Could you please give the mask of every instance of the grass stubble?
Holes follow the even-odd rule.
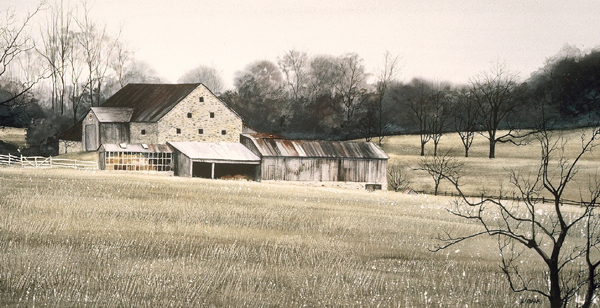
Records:
[[[235,181],[215,181],[133,173],[0,168],[0,305],[11,307],[305,307],[511,307],[532,296],[511,292],[498,266],[498,245],[495,238],[479,238],[437,253],[430,252],[441,228],[458,235],[475,232],[480,227],[454,217],[446,212],[453,198],[402,194],[383,191],[371,193],[346,189]],[[500,172],[514,165],[526,170],[536,164],[537,150],[532,146],[520,151],[505,145],[498,148],[499,159],[491,161],[484,157],[486,144],[479,137],[468,161],[466,184],[473,193],[502,184]],[[387,138],[384,147],[393,162],[414,165],[421,159],[413,154],[415,137]],[[524,261],[530,270],[540,270],[534,258]],[[428,178],[423,175],[413,180],[426,189]],[[583,162],[584,166],[597,164],[597,155]],[[447,139],[440,146],[457,145],[456,140]]]
[[[467,233],[477,227],[457,220],[446,213],[444,206],[450,199],[422,195],[412,196],[388,192],[371,193],[344,189],[299,186],[271,183],[216,181],[114,172],[96,172],[2,168],[0,174],[0,303],[9,307],[64,306],[111,307],[227,307],[315,306],[324,307],[420,307],[457,306],[506,307],[518,301],[518,297],[509,291],[498,269],[494,242],[483,239],[440,253],[429,252],[439,227]]]

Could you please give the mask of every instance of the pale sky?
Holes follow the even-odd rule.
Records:
[[[162,77],[173,83],[186,71],[200,64],[211,65],[222,71],[227,87],[232,87],[235,73],[250,63],[259,60],[270,60],[274,62],[287,50],[294,49],[305,51],[310,55],[328,54],[336,56],[349,52],[356,52],[364,59],[367,70],[373,73],[382,63],[385,50],[401,56],[403,68],[400,77],[405,82],[417,76],[432,80],[466,83],[469,78],[489,69],[497,63],[505,63],[508,69],[515,71],[524,79],[567,44],[586,50],[600,46],[600,0],[576,1],[539,0],[535,1],[486,0],[440,1],[372,0],[327,1],[323,0],[268,0],[246,1],[224,0],[175,0],[171,1],[149,0],[88,0],[92,5],[92,15],[97,22],[104,23],[113,34],[120,24],[124,24],[122,38],[135,53],[135,58],[149,63]],[[36,0],[0,0],[0,2],[23,10],[36,4]]]

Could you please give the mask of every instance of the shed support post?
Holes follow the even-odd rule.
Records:
[[[211,163],[211,179],[214,179],[214,173],[215,167],[215,163],[213,163],[215,162]]]

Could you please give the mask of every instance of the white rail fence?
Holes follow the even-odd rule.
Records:
[[[0,165],[9,166],[14,166],[28,168],[69,168],[73,169],[98,170],[98,163],[94,161],[89,161],[70,159],[65,159],[49,157],[33,156],[28,157],[24,156],[6,155],[0,155]]]

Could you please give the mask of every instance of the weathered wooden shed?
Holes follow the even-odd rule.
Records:
[[[173,171],[172,150],[168,145],[162,144],[123,144],[103,144],[99,150],[99,168],[102,170],[117,170],[140,171]]]
[[[387,187],[386,170],[389,158],[381,148],[369,142],[294,140],[275,138],[259,134],[241,134],[241,143],[261,158],[261,180],[296,181],[325,181],[358,182],[381,184],[383,188]]]
[[[82,140],[85,151],[95,151],[99,149],[100,145],[105,144],[112,144],[129,143],[129,122],[133,112],[133,108],[123,108],[92,107],[83,120],[82,125]]]
[[[260,164],[260,158],[254,154],[240,143],[229,143],[223,142],[215,143],[193,142],[166,142],[174,149],[174,175],[188,177],[198,177],[214,179],[223,178],[235,178],[240,177],[253,180],[259,180]]]

